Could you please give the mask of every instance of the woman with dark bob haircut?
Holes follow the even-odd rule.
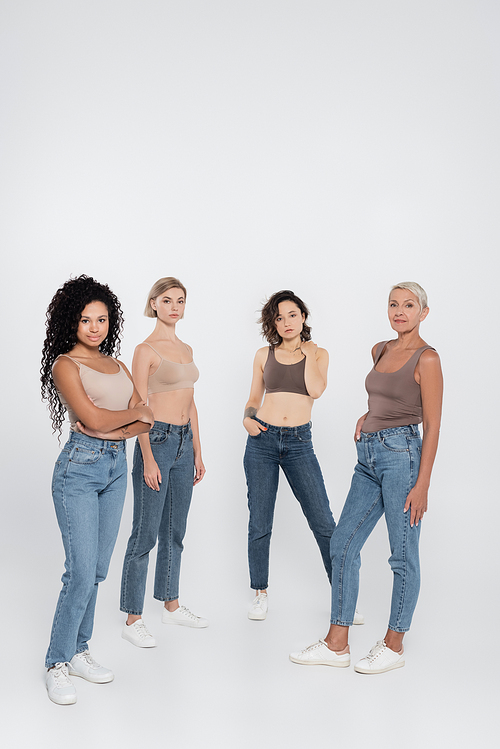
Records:
[[[257,592],[247,616],[254,621],[266,619],[268,607],[267,593],[270,543],[280,467],[281,467],[317,541],[328,577],[331,581],[330,540],[335,526],[320,467],[314,452],[311,437],[311,413],[313,402],[322,395],[327,386],[328,352],[311,341],[311,329],[307,323],[309,312],[304,302],[290,290],[283,290],[272,295],[263,307],[260,320],[262,333],[269,345],[258,350],[255,356],[250,396],[245,409],[243,423],[248,433],[244,462],[248,492],[249,519],[248,550],[251,588]],[[359,614],[357,623],[363,623],[363,618]]]
[[[49,699],[58,704],[75,704],[76,692],[69,676],[78,676],[94,683],[113,681],[113,672],[96,662],[89,652],[88,642],[92,634],[98,584],[105,579],[118,532],[127,483],[125,440],[149,430],[154,420],[151,410],[143,403],[125,366],[112,356],[119,351],[119,339],[123,321],[120,302],[108,287],[85,275],[67,281],[56,293],[48,306],[41,368],[42,398],[47,400],[54,430],[60,433],[66,411],[70,422],[69,437],[55,465],[52,482],[52,494],[66,555],[63,585],[56,608],[46,660],[46,683]]]

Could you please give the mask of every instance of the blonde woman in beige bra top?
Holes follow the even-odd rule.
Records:
[[[280,467],[299,503],[317,542],[328,577],[331,580],[330,539],[335,526],[319,463],[313,449],[311,433],[311,412],[314,401],[321,396],[327,386],[328,352],[311,341],[311,330],[307,322],[309,312],[303,301],[290,290],[283,290],[272,295],[263,307],[261,315],[262,334],[269,345],[258,350],[254,362],[250,396],[245,408],[243,424],[248,433],[244,462],[248,493],[249,520],[248,539],[248,553],[250,573],[250,585],[256,594],[247,616],[254,621],[266,619],[268,608],[268,594],[269,552]],[[358,624],[363,622],[362,616],[358,615]]]
[[[141,435],[135,446],[133,466],[134,512],[132,532],[128,543],[123,566],[120,609],[128,615],[121,636],[137,647],[154,647],[157,643],[142,620],[149,553],[158,543],[153,597],[162,602],[162,623],[197,628],[207,627],[209,622],[179,603],[179,578],[183,542],[193,487],[202,480],[205,472],[201,454],[197,411],[194,400],[194,385],[199,376],[191,348],[176,336],[176,325],[184,314],[187,292],[183,284],[176,278],[167,277],[157,280],[148,296],[144,315],[157,320],[152,334],[136,348],[132,368],[134,382],[141,396],[146,399],[154,414],[155,422],[149,435]]]

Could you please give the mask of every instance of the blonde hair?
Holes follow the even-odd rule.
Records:
[[[414,282],[402,282],[395,285],[391,288],[389,296],[390,301],[390,296],[395,289],[406,289],[412,292],[417,298],[419,302],[422,311],[428,307],[427,295],[425,291],[418,283]]]
[[[145,317],[156,318],[158,313],[151,307],[151,301],[155,299],[162,294],[164,294],[169,288],[180,288],[183,292],[186,299],[187,297],[187,293],[186,289],[179,279],[172,277],[165,277],[158,280],[152,287],[149,293],[144,313]]]

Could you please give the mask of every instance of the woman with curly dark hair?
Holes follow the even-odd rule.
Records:
[[[269,345],[258,350],[254,362],[250,396],[245,409],[243,423],[248,433],[244,462],[248,491],[249,521],[248,548],[251,588],[257,592],[247,616],[254,621],[266,619],[268,604],[267,599],[269,551],[280,466],[281,467],[317,541],[329,579],[331,579],[330,540],[335,526],[320,467],[314,452],[311,437],[311,411],[314,400],[320,397],[327,387],[328,352],[311,341],[311,329],[307,323],[309,312],[304,302],[290,290],[283,290],[272,295],[263,307],[260,320],[262,333]],[[362,617],[358,614],[358,623],[362,623]]]
[[[46,662],[47,671],[46,682],[49,699],[58,704],[76,703],[76,692],[69,676],[78,676],[95,683],[113,681],[113,673],[96,662],[89,653],[88,644],[92,631],[98,584],[105,579],[118,531],[127,483],[125,439],[148,431],[154,419],[150,410],[142,401],[125,366],[112,356],[119,351],[119,339],[123,321],[120,303],[108,287],[84,275],[66,282],[55,294],[47,310],[46,331],[41,368],[42,398],[48,401],[54,430],[60,432],[66,410],[70,421],[70,435],[56,463],[52,481],[52,494],[66,555],[63,583],[54,618]]]

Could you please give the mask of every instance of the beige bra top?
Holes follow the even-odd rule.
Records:
[[[119,366],[119,372],[108,374],[99,372],[78,361],[67,355],[61,355],[72,360],[78,366],[83,388],[96,407],[114,411],[126,410],[134,390],[132,382],[120,363],[114,359]],[[66,408],[72,431],[78,431],[76,424],[78,418],[58,390],[59,399]]]
[[[182,364],[164,359],[158,351],[152,346],[149,343],[145,342],[161,359],[159,366],[148,378],[148,395],[163,392],[168,392],[176,390],[194,388],[194,383],[199,379],[199,371],[193,360],[187,364]]]

